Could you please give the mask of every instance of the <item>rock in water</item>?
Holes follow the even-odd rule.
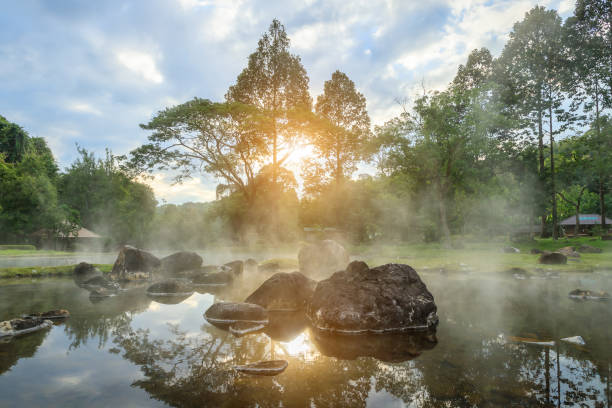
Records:
[[[147,294],[154,296],[188,296],[192,295],[194,291],[190,288],[188,284],[179,280],[166,280],[158,282],[151,285],[147,288]]]
[[[33,332],[51,327],[53,324],[51,320],[39,318],[28,318],[24,319],[14,319],[0,322],[0,337],[16,336]]]
[[[255,363],[244,365],[239,366],[235,366],[234,369],[242,373],[254,375],[268,376],[272,376],[277,375],[283,372],[288,366],[288,362],[284,360],[274,360],[270,361],[262,361]]]
[[[111,273],[119,278],[126,279],[128,278],[128,274],[138,272],[150,273],[155,268],[159,267],[161,264],[160,260],[149,252],[128,245],[124,245],[121,249],[112,269]]]
[[[540,255],[539,259],[539,263],[542,264],[567,264],[567,257],[563,254],[556,252],[549,252],[545,251]]]
[[[344,270],[349,262],[349,257],[347,252],[344,247],[335,241],[331,240],[325,240],[310,244],[301,248],[298,255],[299,267],[300,271],[308,276],[327,276],[331,273]]]
[[[277,310],[294,311],[304,309],[307,303],[313,295],[317,282],[308,278],[298,271],[291,273],[277,273],[268,279],[257,289],[245,299],[245,303],[251,303],[259,305],[269,310]]]
[[[569,293],[569,297],[574,299],[589,300],[610,300],[610,294],[606,292],[602,291],[595,291],[579,289],[575,289]]]
[[[75,283],[79,284],[83,282],[96,276],[102,276],[102,272],[93,265],[86,262],[82,262],[75,266],[73,273],[73,276]]]
[[[410,331],[423,331],[434,327],[438,324],[437,309],[433,297],[414,269],[405,264],[387,264],[370,269],[364,262],[354,261],[344,271],[336,272],[329,278],[318,283],[307,310],[307,314],[315,329],[323,331],[350,334],[403,332]]]
[[[266,309],[258,305],[245,303],[220,302],[212,305],[204,314],[205,319],[212,324],[225,328],[237,322],[245,322],[258,323],[264,325],[268,324],[268,314]]]
[[[197,269],[201,267],[203,260],[201,256],[194,252],[181,251],[165,257],[160,260],[163,271],[173,275],[182,272]]]
[[[258,265],[257,261],[252,258],[250,258],[245,261],[244,265],[244,269],[246,273],[250,274],[258,272]]]
[[[236,260],[238,261],[233,261],[225,264],[222,266],[230,268],[231,272],[233,273],[235,277],[242,275],[244,268],[244,262],[240,260]]]
[[[246,322],[235,322],[230,325],[229,328],[230,333],[237,337],[241,337],[248,334],[260,332],[266,327],[265,325],[260,323]]]
[[[103,288],[110,290],[119,290],[120,287],[118,283],[109,280],[102,276],[96,276],[81,283],[80,286],[90,289]]]
[[[234,274],[230,271],[220,271],[222,272],[210,273],[202,275],[198,275],[192,278],[192,283],[195,285],[226,285],[232,282],[234,278]]]
[[[587,344],[581,336],[573,336],[571,337],[562,338],[561,341],[566,342],[572,344],[583,346]]]
[[[602,249],[600,248],[594,247],[589,245],[583,244],[578,248],[578,252],[585,253],[602,253]]]

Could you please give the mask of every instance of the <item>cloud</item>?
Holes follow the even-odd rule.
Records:
[[[157,199],[160,201],[177,204],[190,201],[195,202],[204,202],[216,200],[216,184],[206,182],[203,177],[194,177],[184,181],[180,184],[173,184],[171,175],[164,173],[158,173],[153,175],[153,179],[143,179],[141,181],[150,186],[153,190]]]
[[[473,48],[488,47],[494,55],[499,55],[513,24],[537,4],[558,9],[565,18],[573,9],[574,0],[434,0],[429,1],[355,0],[284,0],[280,2],[257,0],[156,0],[128,3],[112,0],[101,2],[53,2],[32,0],[28,2],[8,2],[0,16],[0,76],[4,80],[0,92],[0,113],[17,122],[33,135],[47,138],[62,168],[76,158],[75,142],[101,156],[107,146],[116,154],[124,154],[146,141],[147,133],[137,125],[147,122],[160,109],[187,101],[195,96],[219,101],[244,67],[273,18],[277,18],[285,25],[292,44],[291,51],[299,55],[308,73],[313,99],[322,92],[324,82],[338,69],[346,73],[365,96],[373,124],[380,124],[401,112],[397,99],[414,97],[423,82],[428,89],[438,89],[447,85]],[[155,183],[156,195],[172,202],[214,199],[214,183],[203,177],[180,186],[171,186],[170,178],[160,177]]]
[[[137,74],[146,80],[158,84],[164,82],[164,77],[158,69],[155,60],[152,55],[141,51],[127,50],[122,51],[117,51],[116,56],[118,62],[131,71]]]

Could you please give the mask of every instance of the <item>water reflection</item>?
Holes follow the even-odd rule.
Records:
[[[144,287],[132,287],[93,305],[86,292],[69,280],[56,279],[0,285],[0,320],[23,314],[66,307],[72,317],[48,331],[35,333],[0,345],[0,406],[166,406],[383,406],[387,405],[430,406],[606,406],[609,402],[611,302],[572,302],[566,294],[576,287],[588,286],[610,291],[610,279],[594,275],[565,277],[552,281],[517,281],[510,279],[446,277],[423,275],[438,304],[440,323],[436,334],[359,337],[325,337],[311,331],[302,313],[271,313],[269,326],[262,332],[239,337],[206,323],[201,314],[215,301],[244,299],[245,293],[237,288],[215,289],[215,293],[195,294],[175,304],[165,304],[146,296]],[[231,367],[269,359],[285,359],[290,364],[284,373],[270,379],[239,374]],[[553,348],[512,341],[513,336],[555,341]],[[559,338],[580,335],[586,340],[585,348],[559,342]],[[33,372],[38,386],[32,390]]]

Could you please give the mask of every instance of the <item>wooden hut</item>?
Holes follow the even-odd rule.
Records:
[[[601,216],[597,214],[579,214],[579,225],[580,223],[579,231],[575,231],[576,223],[576,216],[572,216],[567,218],[563,220],[559,223],[564,229],[568,233],[574,235],[584,234],[588,235],[592,233],[592,229],[596,226],[601,224]],[[608,229],[612,227],[612,220],[606,217],[605,220],[606,226]]]

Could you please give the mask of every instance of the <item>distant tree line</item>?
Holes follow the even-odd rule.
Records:
[[[152,190],[146,185],[136,182],[118,168],[111,153],[107,150],[106,159],[96,159],[93,154],[77,146],[79,157],[65,172],[60,172],[53,156],[44,139],[31,137],[19,126],[0,116],[0,242],[8,243],[27,242],[39,244],[42,238],[47,242],[52,242],[54,238],[77,234],[82,225],[107,239],[106,245],[114,245],[128,242],[144,244],[157,205]]]

